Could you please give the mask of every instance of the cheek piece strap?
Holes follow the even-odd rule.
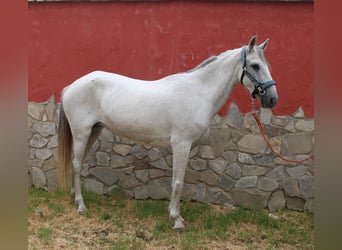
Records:
[[[241,84],[243,84],[244,75],[245,77],[246,75],[249,79],[254,85],[254,90],[252,94],[252,97],[255,98],[255,95],[258,94],[261,96],[262,96],[265,94],[265,90],[269,87],[273,85],[276,85],[276,82],[274,80],[270,80],[265,82],[260,82],[253,77],[247,70],[246,60],[247,54],[247,46],[244,46],[242,49],[242,67],[243,71],[241,76],[240,79]]]

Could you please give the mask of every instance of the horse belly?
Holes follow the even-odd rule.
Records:
[[[118,108],[117,112],[111,112],[106,115],[102,121],[103,125],[108,129],[114,134],[120,136],[128,138],[135,141],[152,145],[158,146],[162,146],[169,145],[171,134],[171,129],[169,124],[167,120],[159,116],[153,115],[156,113],[146,111],[138,110],[132,108],[131,110],[125,110],[129,107],[125,106],[127,107],[121,110]]]

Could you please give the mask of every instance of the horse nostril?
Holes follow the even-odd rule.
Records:
[[[269,99],[269,103],[272,107],[273,106],[277,103],[277,98],[272,97]]]

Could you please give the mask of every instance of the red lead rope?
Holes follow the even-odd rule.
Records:
[[[264,139],[267,145],[273,153],[275,155],[281,159],[288,162],[299,163],[301,163],[313,158],[314,158],[314,155],[312,155],[306,158],[299,160],[294,160],[285,158],[273,149],[273,148],[267,137],[267,136],[263,128],[259,118],[257,114],[254,112],[252,113],[254,117],[259,128],[260,132]]]
[[[255,105],[254,100],[251,96],[247,88],[243,85],[244,89],[246,90],[248,94],[251,98],[252,110],[251,114],[252,112],[254,119],[255,119],[258,126],[261,134],[263,138],[267,145],[274,155],[285,161],[295,163],[302,163],[310,159],[314,159],[314,155],[312,155],[303,159],[299,160],[296,160],[288,159],[284,157],[274,150],[271,144],[268,139],[266,134],[263,128],[260,120],[258,116],[255,111]]]

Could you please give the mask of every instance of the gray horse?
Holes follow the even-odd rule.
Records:
[[[126,137],[139,142],[156,146],[171,146],[173,154],[172,192],[169,207],[169,214],[175,223],[173,229],[178,230],[184,230],[183,219],[180,214],[180,199],[182,191],[185,172],[192,144],[198,142],[208,134],[211,121],[226,101],[234,88],[240,81],[252,96],[260,98],[262,107],[271,108],[277,103],[278,98],[275,83],[272,79],[264,53],[268,40],[260,45],[256,45],[256,35],[250,39],[248,46],[226,51],[215,57],[211,57],[190,71],[171,75],[155,81],[143,81],[112,73],[97,71],[88,74],[78,79],[64,89],[62,94],[59,127],[59,170],[62,187],[66,188],[66,181],[71,161],[73,166],[73,190],[79,213],[84,213],[86,209],[81,192],[81,183],[80,174],[84,157],[101,131],[104,126],[115,135]]]

